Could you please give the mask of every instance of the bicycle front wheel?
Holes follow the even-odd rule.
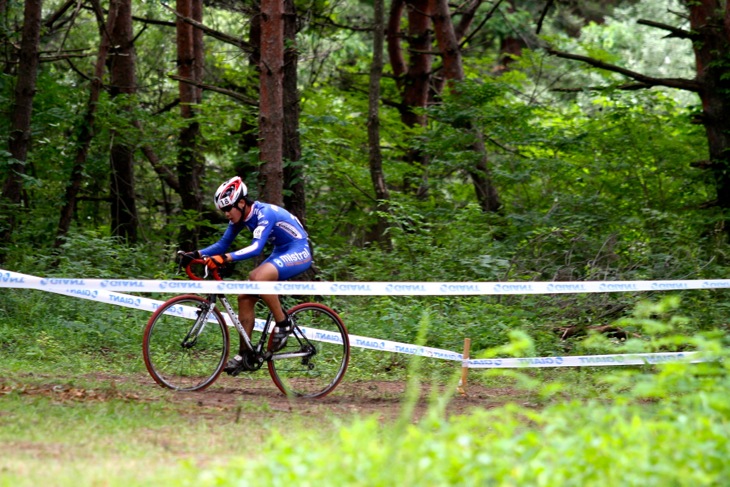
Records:
[[[152,377],[159,385],[171,389],[185,391],[203,390],[214,382],[220,374],[225,364],[229,349],[229,332],[222,315],[217,309],[210,310],[211,304],[207,299],[196,295],[180,295],[167,301],[156,310],[150,319],[144,332],[143,343],[143,354],[146,367]]]
[[[285,347],[274,354],[268,362],[269,372],[274,382],[283,393],[292,396],[308,398],[321,398],[330,393],[341,381],[346,371],[349,361],[350,349],[348,333],[341,319],[332,309],[318,303],[304,303],[291,308],[288,312],[295,326],[294,332],[289,336]],[[268,343],[271,347],[271,336]]]

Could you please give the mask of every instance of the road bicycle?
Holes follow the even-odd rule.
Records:
[[[197,391],[205,389],[216,381],[225,366],[230,348],[229,326],[233,326],[243,336],[247,352],[243,354],[246,371],[257,371],[266,363],[270,375],[278,389],[285,395],[308,398],[321,398],[333,391],[343,378],[349,362],[350,347],[347,329],[336,312],[322,303],[305,302],[292,307],[287,311],[295,327],[284,348],[275,352],[271,352],[272,330],[276,323],[270,311],[262,327],[256,344],[245,333],[236,313],[224,294],[205,295],[185,294],[170,298],[156,309],[146,325],[143,338],[143,354],[146,367],[153,379],[163,387],[180,391]],[[191,266],[204,264],[204,260],[196,259],[184,268],[191,279],[202,280],[193,270]],[[216,268],[211,274],[214,279],[222,280]],[[223,306],[224,315],[219,308],[219,304]]]

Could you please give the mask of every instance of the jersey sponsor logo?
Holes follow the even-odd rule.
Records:
[[[298,230],[296,226],[289,222],[283,221],[279,221],[281,222],[277,222],[276,226],[294,238],[299,239],[303,239],[303,234]]]
[[[256,239],[260,239],[264,231],[265,227],[263,224],[265,222],[260,222],[260,225],[255,228],[253,232],[253,238]]]
[[[286,254],[280,255],[276,260],[280,260],[285,263],[289,265],[293,265],[303,263],[311,260],[311,255],[306,249],[300,252],[293,252]]]

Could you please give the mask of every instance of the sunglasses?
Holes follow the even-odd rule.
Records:
[[[232,205],[228,205],[228,206],[221,207],[221,209],[220,210],[225,213],[229,212],[236,206]]]

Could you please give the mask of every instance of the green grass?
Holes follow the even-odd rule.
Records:
[[[32,299],[38,292],[12,291],[0,297],[0,485],[108,486],[165,485],[355,485],[372,486],[489,485],[510,486],[719,485],[730,476],[730,366],[725,362],[620,368],[507,371],[471,371],[468,380],[510,389],[516,404],[480,410],[460,417],[445,417],[445,398],[434,396],[429,413],[416,424],[413,414],[413,389],[405,395],[400,421],[348,414],[335,419],[328,408],[273,410],[264,402],[246,399],[222,409],[175,397],[150,383],[141,385],[134,379],[145,373],[141,357],[141,333],[149,314],[57,296]],[[619,344],[596,335],[579,343],[581,353],[699,349],[724,357],[727,340],[723,331],[693,333],[686,319],[677,316],[679,301],[671,299],[641,306],[622,325],[642,336]],[[458,363],[354,349],[346,381],[390,379],[446,385],[461,370]],[[379,322],[367,323],[365,315],[345,314],[352,322],[353,333],[438,346],[443,323],[439,318],[450,311],[445,301],[440,311],[388,303],[374,315]],[[557,341],[520,327],[528,319],[516,312],[504,326],[490,333],[504,337],[498,344],[485,334],[471,356],[539,356]],[[261,420],[261,427],[249,430],[242,418]],[[463,301],[465,317],[480,303]],[[445,338],[456,344],[456,328],[450,328]],[[503,317],[511,315],[505,307],[490,306]],[[392,322],[398,325],[390,335],[379,335]],[[116,374],[126,378],[118,383],[105,377]]]
[[[53,485],[58,486],[101,485],[117,486],[173,484],[172,478],[179,479],[180,464],[185,463],[199,467],[210,466],[231,456],[231,451],[245,451],[256,446],[270,429],[270,421],[263,421],[263,427],[245,433],[241,415],[255,412],[259,415],[271,413],[255,402],[242,402],[233,411],[204,407],[193,401],[174,401],[168,392],[152,387],[144,391],[132,383],[118,385],[101,380],[36,376],[17,376],[0,384],[3,394],[0,401],[0,485],[15,486]]]
[[[185,401],[161,389],[137,384],[132,373],[118,381],[95,375],[12,372],[0,365],[0,485],[109,486],[165,485],[218,486],[236,485],[411,486],[450,485],[685,486],[720,485],[730,474],[730,410],[728,368],[723,362],[593,370],[580,369],[471,373],[470,382],[483,381],[522,391],[512,397],[519,402],[451,417],[444,415],[449,398],[434,392],[428,413],[416,423],[412,411],[415,387],[422,379],[427,360],[413,356],[405,372],[411,388],[406,392],[400,418],[385,421],[377,416],[346,415],[335,419],[327,408],[295,408],[290,411],[272,410],[266,403],[244,398],[224,409],[201,404],[192,394]],[[261,428],[248,429],[246,420],[261,419]],[[435,372],[432,381],[445,386],[444,375]],[[447,390],[452,390],[457,375],[452,372]]]
[[[115,399],[97,403],[60,404],[50,398],[26,397],[16,394],[4,396],[0,410],[0,443],[3,453],[0,462],[0,477],[3,485],[140,485],[171,472],[180,459],[188,458],[200,449],[199,441],[206,439],[205,456],[223,449],[224,445],[211,445],[209,436],[199,434],[210,426],[181,421],[179,415],[160,405],[131,403]]]

